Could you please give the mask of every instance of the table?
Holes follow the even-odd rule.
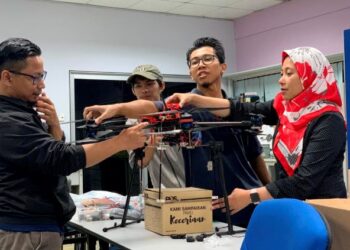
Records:
[[[112,226],[116,222],[120,225],[121,220],[90,221],[92,222],[84,221],[79,221],[75,216],[69,223],[70,226],[82,232],[115,245],[122,249],[145,250],[154,250],[158,249],[175,250],[187,250],[185,249],[193,250],[214,249],[221,250],[239,250],[244,238],[244,233],[239,233],[232,235],[223,236],[220,238],[215,235],[209,238],[205,238],[205,242],[188,242],[184,239],[171,239],[170,236],[162,236],[147,230],[144,227],[144,222],[136,223],[125,226],[127,227],[113,229],[103,233],[103,228]],[[224,223],[216,222],[212,225],[220,227],[225,225]],[[234,230],[239,230],[242,228],[234,227]]]

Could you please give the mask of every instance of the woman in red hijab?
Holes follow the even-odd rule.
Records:
[[[273,142],[273,151],[277,161],[277,167],[279,171],[279,178],[263,187],[253,187],[249,190],[235,188],[228,197],[232,214],[237,212],[251,203],[257,203],[263,200],[274,198],[295,198],[300,199],[333,198],[343,198],[347,196],[343,175],[343,164],[346,141],[346,126],[341,111],[342,104],[332,67],[324,55],[317,48],[303,47],[290,50],[283,51],[281,77],[279,81],[281,90],[272,101],[261,103],[242,103],[232,100],[226,100],[197,96],[189,94],[175,94],[169,98],[168,102],[178,102],[182,105],[190,104],[203,107],[230,107],[230,111],[224,110],[214,112],[219,116],[228,116],[232,120],[246,120],[246,116],[251,113],[264,115],[264,123],[270,125],[276,125],[276,129]],[[215,209],[224,207],[223,199],[219,199],[212,204]]]

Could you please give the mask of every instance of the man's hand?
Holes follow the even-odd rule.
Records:
[[[90,119],[94,119],[96,124],[99,124],[106,119],[114,117],[118,110],[118,104],[113,104],[115,105],[95,105],[87,107],[84,109],[83,116],[86,120]]]
[[[36,109],[41,119],[45,120],[48,126],[48,130],[51,135],[57,140],[61,140],[63,135],[63,131],[61,129],[59,121],[54,104],[53,103],[46,95],[47,94],[43,93],[42,94],[38,99],[36,103]]]
[[[127,129],[125,129],[117,136],[118,138],[118,143],[122,146],[124,150],[131,150],[139,148],[144,147],[147,138],[143,130],[148,124],[147,122],[143,122]]]
[[[49,127],[50,126],[60,126],[59,121],[54,104],[53,103],[46,95],[44,92],[41,96],[40,95],[36,104],[37,111],[39,112],[39,117],[40,115],[41,119],[45,120]]]
[[[195,98],[199,96],[197,94],[187,93],[175,93],[166,99],[166,103],[179,103],[180,107],[183,107],[187,105],[191,105]]]

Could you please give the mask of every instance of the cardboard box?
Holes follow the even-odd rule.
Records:
[[[168,188],[166,189],[161,189],[161,196],[159,200],[159,189],[146,189],[144,193],[145,203],[144,217],[146,229],[163,235],[179,234],[198,233],[212,232],[212,212],[211,207],[212,195],[212,191],[198,188]]]
[[[331,229],[332,239],[332,245],[331,250],[345,250],[350,249],[350,199],[316,199],[314,200],[307,200],[308,203],[312,205],[322,213],[326,218],[328,222]]]

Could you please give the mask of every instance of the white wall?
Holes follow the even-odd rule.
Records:
[[[228,66],[228,73],[234,72],[235,66],[233,60],[235,56],[235,49],[233,26],[233,22],[229,21],[190,17],[134,11],[93,6],[88,6],[43,0],[0,0],[0,40],[2,41],[10,37],[25,37],[36,43],[42,48],[45,61],[45,67],[48,72],[46,83],[46,91],[49,97],[55,102],[58,113],[64,115],[66,121],[69,117],[69,70],[97,71],[108,72],[131,72],[137,64],[151,63],[159,66],[160,70],[166,74],[188,74],[185,58],[185,54],[195,39],[204,36],[213,36],[222,41],[225,46]],[[63,127],[69,140],[69,125],[64,125]]]

